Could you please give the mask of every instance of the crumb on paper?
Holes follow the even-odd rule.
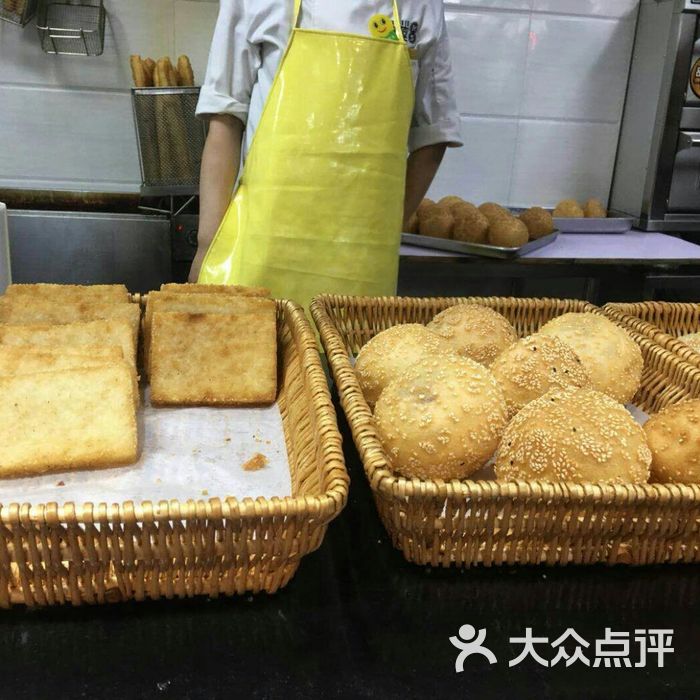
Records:
[[[203,489],[201,492],[201,495],[206,496],[210,495],[207,489]]]
[[[58,481],[56,485],[60,487],[65,486],[65,482],[63,481]]]
[[[231,442],[231,438],[230,437],[226,437],[224,440],[225,443],[229,443]]]
[[[260,453],[256,453],[252,458],[243,464],[243,469],[246,471],[257,471],[265,467],[268,463],[268,459],[264,455]]]

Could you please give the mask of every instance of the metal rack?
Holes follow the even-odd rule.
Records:
[[[206,133],[205,124],[194,116],[200,91],[199,87],[170,87],[166,88],[132,88],[132,101],[142,179],[141,194],[147,196],[194,195],[199,191],[199,176]]]
[[[36,13],[37,4],[37,0],[0,0],[0,20],[5,21],[22,26],[26,25]]]
[[[49,54],[99,56],[103,53],[106,16],[103,0],[64,0],[64,2],[53,2],[49,0],[41,0],[37,20],[37,27],[43,51]]]

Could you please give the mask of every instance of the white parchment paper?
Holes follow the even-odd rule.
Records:
[[[146,391],[138,417],[139,423],[141,457],[138,463],[130,466],[102,470],[53,473],[48,475],[0,481],[0,503],[7,504],[14,502],[36,505],[49,502],[81,504],[85,502],[113,504],[129,500],[136,502],[176,499],[181,501],[231,497],[283,497],[291,495],[291,480],[281,417],[277,404],[266,408],[153,408]],[[258,452],[268,460],[267,465],[258,471],[245,471],[242,466]]]

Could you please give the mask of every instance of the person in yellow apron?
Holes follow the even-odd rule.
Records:
[[[401,225],[426,193],[448,143],[459,145],[458,125],[442,142],[421,145],[406,162],[415,107],[414,76],[417,51],[407,45],[397,2],[391,0],[391,16],[376,11],[367,18],[367,35],[301,27],[302,0],[293,0],[292,31],[261,111],[234,196],[221,219],[222,196],[232,189],[231,175],[235,168],[221,163],[228,149],[213,148],[212,123],[203,160],[199,248],[190,278],[206,284],[238,284],[269,287],[276,298],[290,298],[307,307],[314,296],[326,292],[353,295],[388,295],[396,293]],[[234,36],[245,22],[243,3],[228,16],[223,4],[217,28]],[[233,119],[223,142],[235,143],[242,136]],[[206,80],[198,112],[209,113]],[[217,38],[215,34],[208,72],[212,72]],[[452,101],[450,118],[455,122],[456,109]],[[213,220],[220,221],[212,240]],[[278,6],[281,0],[265,0]],[[332,0],[324,0],[331,6],[339,4]],[[223,166],[227,177],[219,177]]]

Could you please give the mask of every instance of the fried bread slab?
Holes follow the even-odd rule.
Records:
[[[0,458],[0,477],[35,475],[51,471],[103,468],[133,463],[138,459],[137,421],[133,395],[132,372],[123,361],[98,367],[0,377],[0,437],[4,446]]]
[[[271,300],[265,309],[252,313],[197,313],[158,311],[153,314],[151,354],[151,400],[154,405],[203,405],[244,406],[270,404],[276,399],[277,378],[276,308]]]
[[[100,320],[57,325],[37,324],[0,325],[0,344],[19,346],[39,346],[51,348],[80,348],[97,345],[121,347],[124,358],[135,367],[136,357],[136,345],[131,324],[122,318],[114,320]]]
[[[74,285],[52,284],[10,284],[5,293],[8,298],[20,297],[25,298],[43,298],[65,303],[81,300],[88,300],[118,303],[129,303],[129,294],[127,288],[123,285]]]

